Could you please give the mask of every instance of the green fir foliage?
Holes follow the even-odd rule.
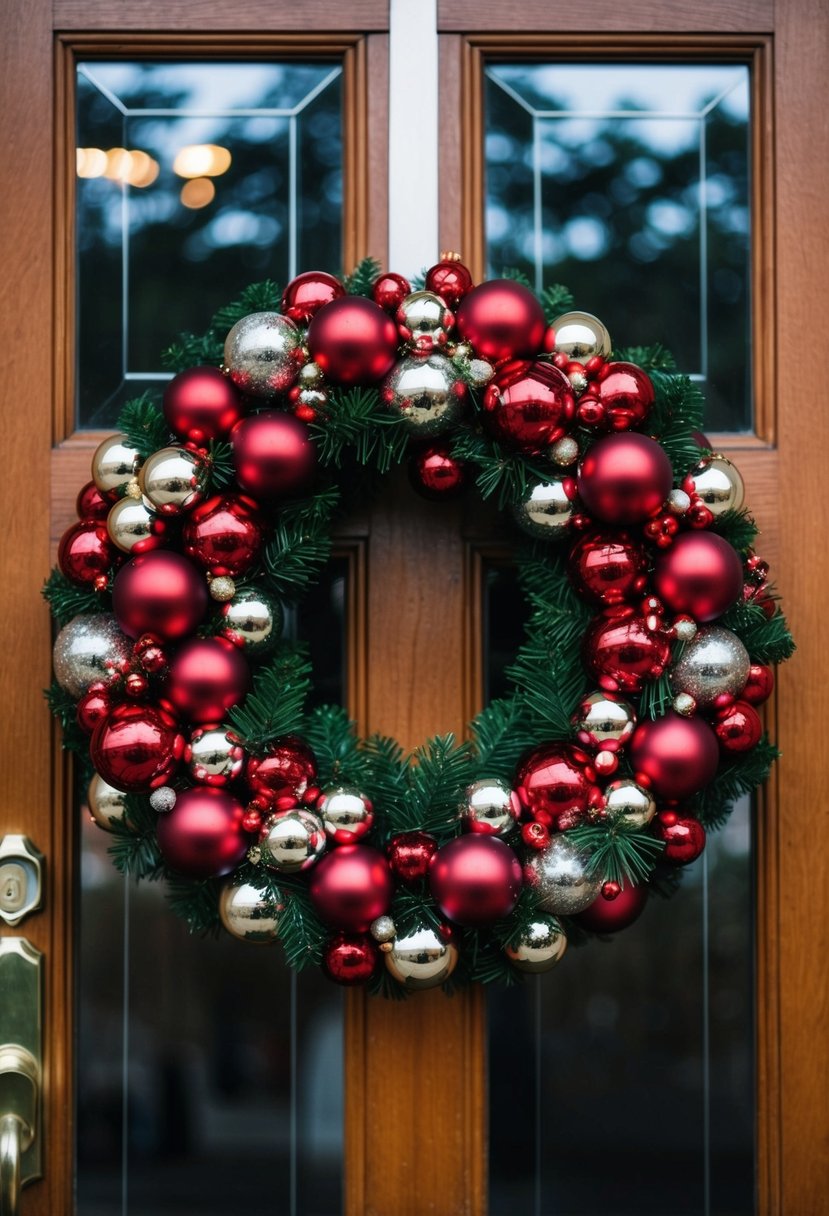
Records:
[[[211,491],[217,492],[229,488],[235,480],[235,466],[233,460],[231,444],[224,440],[211,440],[208,446],[209,462],[209,479]]]
[[[656,679],[646,681],[643,686],[639,703],[639,715],[640,719],[648,718],[655,719],[665,715],[671,706],[674,696],[670,681],[670,671],[682,655],[684,648],[682,643],[676,642],[673,646],[670,661],[665,671]]]
[[[685,375],[669,374],[653,369],[650,374],[655,390],[655,401],[644,427],[648,435],[657,435],[673,466],[674,478],[678,484],[699,463],[702,452],[692,435],[693,431],[702,429],[704,400],[697,386]]]
[[[500,510],[520,501],[537,481],[549,479],[550,469],[539,460],[532,460],[518,453],[508,450],[476,428],[458,430],[452,437],[452,452],[455,457],[476,466],[476,484],[483,499],[494,498]]]
[[[408,768],[408,789],[394,809],[393,831],[423,830],[442,841],[456,835],[459,819],[459,795],[474,777],[473,756],[468,744],[458,745],[452,733],[430,739],[412,754]]]
[[[540,297],[546,321],[549,326],[562,315],[572,310],[574,302],[571,292],[562,284],[553,284],[543,289]]]
[[[171,875],[167,883],[166,898],[174,913],[186,922],[192,934],[218,936],[221,929],[219,914],[219,898],[223,884],[221,880],[213,878],[201,881],[194,881]]]
[[[532,285],[530,280],[526,273],[518,268],[514,267],[504,267],[501,272],[501,278],[507,280],[516,282],[532,290]]]
[[[97,592],[88,584],[78,585],[67,578],[58,568],[54,568],[50,574],[42,589],[42,594],[49,604],[51,612],[57,624],[61,628],[78,615],[104,612],[111,610],[111,597],[109,592]]]
[[[717,624],[736,633],[744,643],[753,662],[767,664],[781,663],[791,657],[795,649],[795,644],[782,611],[778,607],[770,619],[756,602],[739,601],[718,620]]]
[[[359,465],[374,465],[381,474],[402,460],[407,448],[408,435],[400,417],[392,414],[383,406],[379,390],[373,387],[331,391],[328,408],[310,425],[311,433],[317,444],[318,459],[323,466],[341,466],[346,451],[352,451]]]
[[[322,520],[313,520],[286,514],[278,517],[270,537],[265,546],[263,554],[263,573],[265,580],[274,592],[289,599],[298,597],[318,575],[329,559],[331,551],[331,541],[328,529]]]
[[[345,287],[347,294],[371,298],[374,283],[381,272],[380,263],[373,257],[363,258],[354,271],[345,278]]]
[[[261,668],[253,677],[253,688],[242,703],[231,709],[228,716],[229,725],[241,739],[246,749],[256,755],[264,754],[275,739],[286,734],[301,733],[304,723],[304,707],[310,688],[311,666],[304,649],[294,644],[283,643],[267,665]]]
[[[299,972],[309,966],[319,966],[325,946],[330,937],[330,930],[323,925],[311,902],[307,885],[297,879],[281,876],[279,882],[283,897],[284,909],[279,924],[279,937],[284,947],[286,962]]]
[[[649,373],[654,371],[671,372],[676,371],[676,363],[673,354],[660,344],[656,343],[648,346],[633,346],[622,349],[613,353],[614,360],[629,362],[638,366]]]
[[[758,533],[756,522],[747,509],[729,510],[715,517],[711,529],[726,540],[744,557],[751,551]]]
[[[113,841],[108,850],[115,866],[121,873],[129,875],[137,880],[145,879],[154,880],[162,876],[164,868],[156,836],[156,815],[149,803],[149,797],[142,795],[128,795],[125,801],[125,819],[120,823],[113,823],[111,830]]]
[[[149,393],[145,392],[141,396],[126,403],[119,414],[118,423],[118,430],[124,434],[129,444],[137,449],[142,460],[169,443],[171,436],[171,432],[159,406],[155,402]]]
[[[198,335],[183,333],[163,351],[160,357],[162,366],[167,370],[178,373],[196,366],[222,366],[224,342],[209,331],[205,334]]]
[[[779,751],[770,741],[766,733],[755,748],[743,753],[733,753],[720,765],[715,779],[696,796],[693,805],[694,812],[707,829],[720,827],[727,819],[734,802],[741,797],[752,792],[767,780],[773,763],[779,756]]]
[[[76,711],[77,703],[76,699],[53,680],[50,686],[44,693],[51,712],[58,720],[62,729],[62,745],[65,750],[74,752],[83,757],[88,757],[89,737],[77,723]]]
[[[572,843],[590,854],[588,872],[613,882],[638,884],[646,881],[664,847],[663,843],[640,829],[633,829],[620,822],[603,825],[586,825],[567,831],[567,837]]]

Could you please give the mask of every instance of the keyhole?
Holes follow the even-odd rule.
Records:
[[[0,883],[0,905],[4,911],[11,913],[17,911],[22,907],[25,900],[26,886],[25,873],[22,867],[13,863],[8,863],[0,869],[0,875],[3,879]]]

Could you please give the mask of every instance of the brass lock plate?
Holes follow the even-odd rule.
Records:
[[[7,925],[14,927],[27,916],[41,907],[43,887],[43,856],[26,836],[9,833],[0,840],[0,919]]]

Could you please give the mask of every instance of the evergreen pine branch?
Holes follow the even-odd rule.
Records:
[[[317,760],[319,785],[323,788],[340,783],[354,783],[358,744],[355,725],[343,706],[326,704],[315,708],[308,717],[303,736],[311,748]]]
[[[575,828],[565,834],[573,845],[590,853],[587,873],[601,876],[603,881],[638,884],[647,880],[657,859],[663,853],[664,843],[640,830],[631,828],[624,824],[611,822],[606,825],[587,825]]]
[[[361,387],[332,392],[326,412],[310,424],[311,435],[316,440],[320,463],[325,466],[340,466],[346,448],[354,449],[355,458],[362,465],[374,464],[381,473],[385,473],[394,464],[402,460],[408,444],[408,434],[399,415],[391,414],[383,404],[378,389]]]
[[[279,508],[279,520],[294,526],[328,527],[340,503],[341,491],[335,483],[319,490],[312,496],[287,502]]]
[[[769,619],[760,606],[752,602],[739,601],[718,620],[717,624],[737,634],[745,645],[753,662],[768,664],[783,662],[794,654],[795,644],[783,613],[778,609]]]
[[[428,267],[422,267],[420,271],[412,277],[410,281],[412,290],[412,292],[423,291],[425,288],[426,275],[428,271]]]
[[[639,716],[641,720],[647,717],[654,720],[663,716],[667,713],[672,704],[674,695],[670,680],[670,672],[681,657],[684,650],[684,644],[676,641],[672,646],[670,662],[666,668],[658,678],[644,681],[639,703]]]
[[[203,335],[184,333],[162,351],[160,358],[162,367],[177,374],[194,366],[222,366],[224,347],[223,339],[219,338],[211,331]]]
[[[347,294],[371,298],[374,283],[381,272],[380,262],[371,257],[362,259],[352,273],[345,277],[345,287]]]
[[[698,388],[687,376],[666,373],[653,369],[649,373],[655,388],[655,401],[644,426],[648,433],[658,438],[673,466],[675,480],[679,482],[699,463],[701,452],[691,433],[702,428],[704,401]]]
[[[551,326],[557,318],[573,309],[574,299],[570,291],[563,284],[552,284],[542,290],[540,299],[547,324]]]
[[[256,283],[248,285],[235,300],[219,309],[211,319],[209,332],[221,340],[223,349],[224,340],[229,330],[244,317],[257,312],[280,312],[282,290],[275,281],[267,279]]]
[[[721,763],[714,780],[697,795],[694,804],[694,812],[707,829],[720,827],[728,817],[733,803],[743,795],[750,794],[767,780],[773,763],[779,756],[779,752],[765,733],[756,747],[745,753],[732,753],[728,760]]]
[[[128,874],[138,880],[142,879],[155,880],[162,876],[164,868],[156,837],[156,816],[149,803],[149,798],[142,795],[128,795],[125,800],[124,820],[111,824],[112,842],[107,851],[121,874]]]
[[[423,890],[399,885],[395,891],[390,911],[395,927],[396,937],[404,938],[423,926],[439,932],[442,927],[443,921],[436,904],[423,883]]]
[[[191,934],[218,936],[221,926],[219,911],[219,898],[223,884],[220,880],[213,878],[201,881],[193,881],[177,875],[168,877],[166,898],[174,914],[186,922]]]
[[[462,978],[467,983],[496,984],[505,987],[511,987],[524,982],[524,975],[513,966],[500,946],[490,933],[468,929],[461,932],[459,966],[444,989],[451,992]]]
[[[458,746],[452,734],[434,737],[415,751],[411,757],[408,772],[408,791],[391,811],[391,825],[393,832],[421,830],[439,837],[447,838],[456,834],[459,823],[459,793],[473,778],[474,772],[471,749],[465,744]]]
[[[94,614],[111,610],[111,599],[109,593],[96,591],[88,584],[79,585],[71,581],[56,567],[51,572],[42,589],[41,593],[50,605],[51,612],[60,628],[80,614]]]
[[[540,461],[532,460],[519,453],[509,451],[476,429],[462,428],[452,438],[452,454],[457,458],[477,466],[476,483],[483,499],[495,496],[499,509],[503,509],[520,501],[537,481],[547,481],[551,475],[551,470]]]
[[[711,529],[733,546],[744,558],[752,549],[758,533],[758,528],[754,519],[747,509],[729,510],[715,517]]]
[[[221,491],[229,487],[234,483],[236,474],[231,445],[226,440],[211,440],[208,446],[209,464],[209,479],[211,490],[215,492]]]
[[[303,591],[317,576],[330,557],[331,549],[331,539],[324,521],[320,519],[315,521],[287,515],[278,517],[271,536],[265,546],[263,556],[263,571],[270,588],[281,596],[294,597]]]
[[[76,700],[62,688],[54,679],[49,688],[43,692],[51,712],[59,720],[62,731],[62,746],[64,750],[70,751],[88,760],[89,737],[78,724],[76,714]]]
[[[515,282],[532,289],[532,285],[526,273],[515,267],[502,267],[500,278]]]
[[[231,729],[241,738],[246,750],[255,754],[263,754],[275,739],[284,735],[302,732],[304,721],[304,707],[310,688],[311,667],[303,648],[291,643],[283,643],[267,665],[261,668],[253,677],[253,688],[242,703],[229,710],[228,721]]]
[[[126,403],[120,412],[117,425],[119,430],[125,435],[129,445],[137,449],[142,460],[169,443],[171,436],[171,431],[160,408],[153,400],[149,393],[145,392],[141,396]]]
[[[476,755],[476,768],[478,772],[510,780],[520,758],[530,745],[527,709],[523,697],[513,696],[491,701],[471,722],[471,736]]]
[[[613,359],[632,363],[649,373],[653,371],[674,372],[676,368],[676,362],[672,353],[660,343],[647,346],[630,346],[613,353]]]
[[[491,928],[492,935],[502,948],[515,945],[531,922],[538,916],[537,893],[531,885],[525,885],[522,889],[513,911],[504,918],[494,923]]]
[[[283,945],[287,963],[298,972],[309,966],[319,966],[322,960],[324,948],[331,934],[319,918],[311,902],[307,885],[299,880],[286,876],[281,876],[280,883],[284,906],[279,923],[279,938]]]

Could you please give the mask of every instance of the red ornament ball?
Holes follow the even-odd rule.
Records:
[[[173,811],[160,815],[157,824],[157,837],[160,851],[166,864],[172,869],[191,878],[204,879],[228,874],[244,859],[249,843],[242,824],[245,811],[241,803],[226,791],[206,786],[199,786],[178,793]]]
[[[283,293],[281,303],[281,312],[297,324],[307,324],[326,304],[345,295],[345,289],[342,283],[332,275],[323,271],[308,271],[297,276],[289,282]]]
[[[579,591],[591,601],[608,605],[616,605],[636,598],[642,594],[647,582],[648,560],[643,546],[626,533],[601,530],[589,530],[572,547],[569,557],[569,571],[571,579]]]
[[[643,885],[637,886],[628,883],[610,897],[602,893],[585,909],[573,918],[583,927],[598,934],[609,934],[625,929],[640,916],[647,903],[647,887]]]
[[[110,698],[106,690],[102,688],[91,688],[86,694],[81,697],[76,706],[76,718],[79,726],[87,734],[91,735],[98,723],[108,715],[112,708]]]
[[[333,927],[352,932],[366,932],[374,919],[388,912],[394,888],[392,875],[385,857],[376,849],[365,844],[341,845],[319,861],[312,871],[309,886],[311,902],[322,920]]]
[[[113,609],[120,628],[131,637],[138,638],[148,633],[167,641],[177,640],[192,634],[204,618],[208,603],[208,594],[204,579],[186,557],[173,551],[155,550],[134,558],[121,569],[115,580],[113,592]]]
[[[377,945],[369,934],[346,934],[340,933],[331,938],[324,948],[322,960],[322,967],[327,976],[336,983],[347,986],[362,984],[369,980],[379,965],[380,953]]]
[[[737,701],[728,707],[719,715],[714,725],[714,730],[722,748],[728,752],[745,752],[755,747],[762,736],[763,728],[760,716],[752,705],[744,701]]]
[[[231,435],[233,458],[238,482],[242,489],[257,499],[268,500],[297,493],[308,488],[314,476],[317,465],[316,450],[306,425],[291,414],[275,410],[267,410],[239,421]]]
[[[142,704],[126,704],[116,705],[109,715],[99,721],[93,733],[90,745],[90,756],[97,772],[111,785],[124,792],[145,793],[167,782],[183,753],[184,741],[174,715],[163,708]]]
[[[105,521],[108,515],[112,505],[111,501],[103,497],[94,482],[90,481],[84,485],[78,494],[76,502],[76,512],[79,519],[83,521],[92,520]]]
[[[550,743],[532,750],[519,764],[515,779],[515,788],[521,805],[539,822],[548,827],[557,827],[559,816],[575,813],[580,815],[587,810],[595,785],[595,779],[587,754],[565,743]]]
[[[473,287],[472,275],[466,266],[456,260],[444,259],[429,269],[425,277],[425,290],[432,292],[440,297],[450,309],[454,309]]]
[[[667,454],[656,441],[642,434],[628,432],[605,437],[594,444],[585,455],[578,472],[578,492],[588,512],[603,522],[619,525],[639,524],[659,511],[671,491],[673,480],[672,468]]]
[[[262,531],[257,505],[251,500],[232,493],[212,497],[201,504],[188,516],[183,533],[184,549],[188,556],[213,575],[237,577],[250,568],[258,557],[262,542]]]
[[[375,303],[389,314],[394,315],[404,300],[412,291],[409,281],[401,275],[393,272],[386,272],[378,277],[372,288],[372,297]]]
[[[674,811],[667,810],[657,814],[653,827],[655,836],[663,842],[665,846],[662,857],[671,864],[680,865],[689,864],[698,858],[705,848],[706,834],[704,827],[696,818],[686,815],[681,815]]]
[[[109,570],[119,559],[118,551],[111,543],[105,523],[98,520],[88,518],[71,525],[62,536],[58,551],[58,564],[62,573],[73,582],[80,585],[95,584],[98,579],[106,577]]]
[[[393,874],[402,883],[410,885],[423,879],[427,876],[432,859],[437,852],[437,843],[433,837],[422,831],[414,831],[396,834],[386,846],[386,854]]]
[[[707,723],[698,717],[684,717],[670,710],[665,716],[639,723],[629,744],[629,756],[636,778],[660,798],[680,800],[690,797],[710,782],[715,776],[719,761],[719,749],[716,736]]]
[[[307,341],[312,358],[317,362],[330,382],[346,385],[368,384],[378,382],[391,370],[396,358],[398,339],[397,329],[392,319],[372,300],[357,296],[345,296],[328,304],[317,313],[309,327]]]
[[[468,483],[468,471],[466,463],[453,455],[449,444],[438,442],[429,445],[415,452],[409,462],[409,473],[412,486],[423,498],[438,501],[445,501],[456,497],[463,493]]]
[[[197,366],[179,373],[166,387],[163,397],[163,412],[169,426],[178,438],[202,445],[209,441],[227,436],[245,412],[242,397],[231,379],[214,366]]]
[[[736,550],[722,537],[709,531],[691,531],[678,536],[671,547],[658,559],[654,574],[654,590],[669,610],[675,613],[689,614],[702,623],[711,621],[720,616],[741,597],[743,586],[743,574],[742,563]]]
[[[603,408],[607,426],[614,431],[621,431],[640,426],[647,418],[655,398],[653,383],[646,373],[634,364],[626,362],[607,363],[602,371],[597,387],[598,397]]]
[[[278,811],[290,809],[302,800],[308,789],[314,786],[317,778],[317,763],[313,751],[303,740],[296,736],[283,736],[273,741],[264,757],[253,756],[248,759],[246,779],[253,795],[263,798]]]
[[[430,890],[444,916],[458,924],[465,926],[487,925],[509,914],[517,902],[522,886],[522,867],[514,851],[500,839],[492,835],[470,834],[455,838],[440,848],[430,864]]]
[[[513,359],[531,359],[542,350],[547,326],[541,304],[529,288],[513,280],[500,279],[486,282],[474,288],[461,300],[456,317],[456,328],[461,339],[471,344],[477,356],[495,363]]]
[[[483,423],[495,438],[528,454],[540,454],[562,438],[575,413],[575,401],[568,378],[551,363],[517,361],[506,366],[487,387],[484,397]]]
[[[670,641],[662,634],[651,630],[644,616],[630,611],[609,609],[591,624],[585,637],[583,652],[585,664],[602,689],[612,692],[640,693],[645,681],[659,678],[665,670],[671,658]]]
[[[170,664],[165,689],[166,696],[175,708],[187,721],[196,724],[221,722],[229,709],[240,702],[251,687],[250,668],[240,650],[224,637],[192,638],[179,648]]]
[[[749,669],[748,679],[741,695],[741,699],[753,705],[761,704],[769,698],[774,688],[774,672],[770,666],[759,664],[752,664]]]

